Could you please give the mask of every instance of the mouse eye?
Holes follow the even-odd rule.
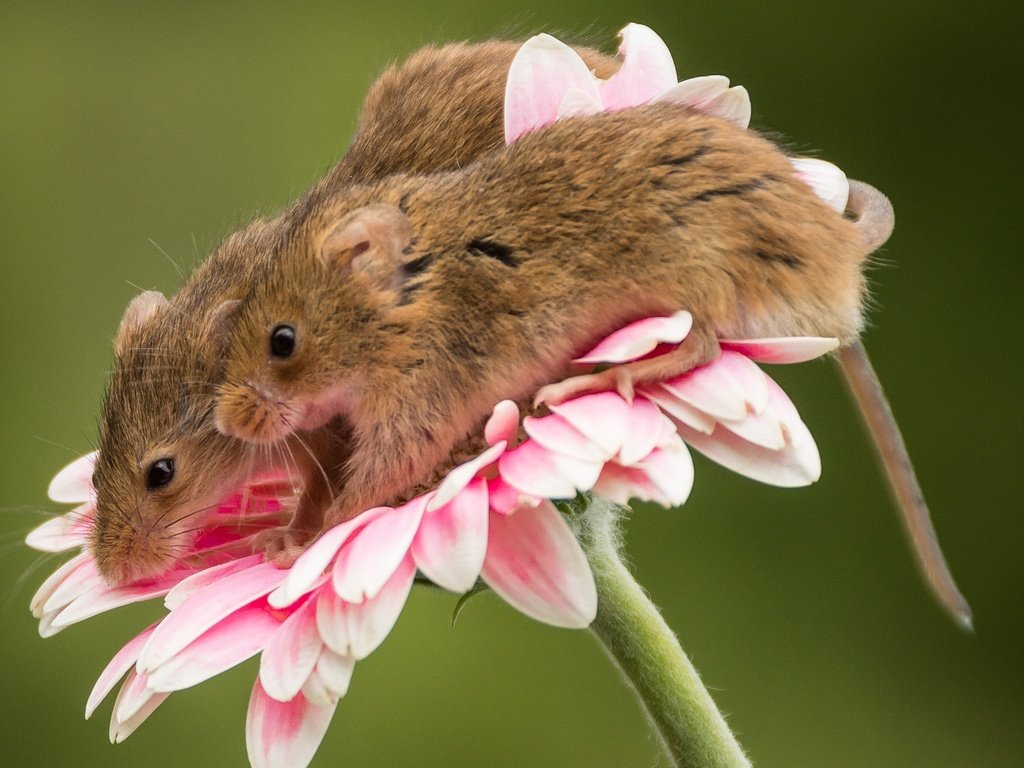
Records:
[[[146,487],[151,490],[167,485],[173,479],[175,471],[174,459],[170,458],[162,458],[152,463],[149,467],[146,474]]]
[[[270,338],[270,352],[274,357],[283,359],[291,356],[295,347],[295,330],[291,325],[282,324],[277,326],[271,331]]]

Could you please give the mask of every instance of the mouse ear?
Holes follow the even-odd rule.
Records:
[[[114,341],[115,350],[121,352],[127,343],[160,308],[168,305],[168,301],[162,293],[155,291],[145,291],[134,298],[129,304],[123,316]]]
[[[222,356],[227,353],[230,339],[238,312],[242,302],[238,299],[224,300],[213,312],[210,317],[208,333],[218,357]]]
[[[403,251],[412,240],[413,228],[407,216],[396,206],[377,204],[361,208],[346,216],[328,230],[319,247],[319,257],[328,268],[344,275],[362,275],[375,288],[382,291],[395,291],[401,286],[403,272],[401,268]]]

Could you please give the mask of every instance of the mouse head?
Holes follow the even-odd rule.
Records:
[[[152,290],[137,296],[127,308],[115,340],[115,361],[102,408],[99,435],[99,452],[92,480],[97,494],[96,517],[90,544],[99,571],[109,583],[122,584],[155,577],[170,569],[191,547],[198,529],[224,498],[264,466],[244,443],[226,438],[215,429],[212,416],[225,341],[224,332],[238,299],[225,299],[216,289],[218,275],[208,276],[206,300],[187,289],[170,301]],[[212,298],[212,305],[202,312],[205,301]]]
[[[300,225],[289,246],[240,307],[232,333],[216,414],[217,427],[226,434],[257,443],[275,443],[298,429],[314,429],[336,416],[351,413],[362,394],[395,369],[403,342],[393,323],[396,309],[403,305],[403,287],[415,269],[402,260],[413,238],[413,228],[408,218],[395,205],[371,204],[358,209],[312,216]]]

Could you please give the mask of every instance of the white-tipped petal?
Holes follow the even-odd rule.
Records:
[[[621,41],[619,51],[622,58],[622,64],[618,71],[601,85],[601,99],[606,110],[616,110],[645,104],[673,86],[677,80],[676,70],[671,53],[665,43],[655,32],[645,25],[630,23],[620,33]]]
[[[47,493],[49,498],[55,502],[80,504],[88,501],[93,497],[92,474],[98,451],[94,451],[78,458],[60,470],[50,482]]]
[[[448,504],[434,511],[428,511],[424,516],[412,545],[411,552],[418,568],[434,583],[446,589],[460,593],[468,591],[476,582],[482,566],[487,545],[488,497],[486,481],[477,478]]]
[[[826,161],[812,158],[795,158],[790,161],[798,177],[806,183],[815,193],[819,197],[838,213],[843,213],[846,209],[849,196],[849,182],[845,173],[835,165]]]
[[[653,101],[659,103],[677,104],[700,110],[707,104],[723,93],[728,89],[730,80],[726,77],[719,75],[709,75],[686,79],[672,86],[656,97]]]
[[[100,674],[88,698],[84,718],[89,719],[98,706],[114,687],[119,680],[134,666],[139,652],[148,638],[155,626],[154,624],[125,644],[111,660]]]
[[[311,704],[302,693],[287,703],[280,702],[267,695],[257,679],[250,700],[246,725],[246,742],[249,761],[252,768],[305,768],[312,760],[328,728],[336,707],[336,700],[319,706]]]
[[[586,354],[573,361],[582,364],[613,363],[623,363],[638,359],[652,351],[661,343],[677,344],[683,341],[691,330],[693,321],[691,313],[684,311],[680,311],[671,316],[646,318],[632,323],[606,337]]]
[[[367,525],[341,549],[335,562],[332,578],[333,590],[347,603],[359,603],[376,596],[406,558],[425,511],[427,498],[419,497],[382,515]]]
[[[805,362],[819,357],[837,349],[839,345],[838,339],[833,337],[777,337],[740,340],[722,339],[720,343],[721,348],[738,352],[756,362],[771,364],[788,364]]]
[[[281,702],[288,702],[297,695],[314,668],[323,646],[316,623],[317,597],[313,595],[289,616],[267,642],[260,659],[260,680],[266,694]]]
[[[701,110],[708,114],[720,117],[736,124],[742,128],[747,128],[750,122],[752,110],[749,94],[743,86],[733,86],[707,103]]]

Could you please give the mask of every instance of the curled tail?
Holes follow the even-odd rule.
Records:
[[[855,224],[862,235],[863,241],[869,253],[874,251],[887,241],[894,229],[894,211],[889,199],[877,189],[863,182],[849,179],[849,196],[846,210],[853,215]]]
[[[957,587],[941,550],[931,518],[902,437],[887,400],[862,343],[858,341],[837,351],[837,359],[869,430],[903,516],[905,525],[926,580],[940,602],[961,626],[970,629],[972,625],[971,609]]]

